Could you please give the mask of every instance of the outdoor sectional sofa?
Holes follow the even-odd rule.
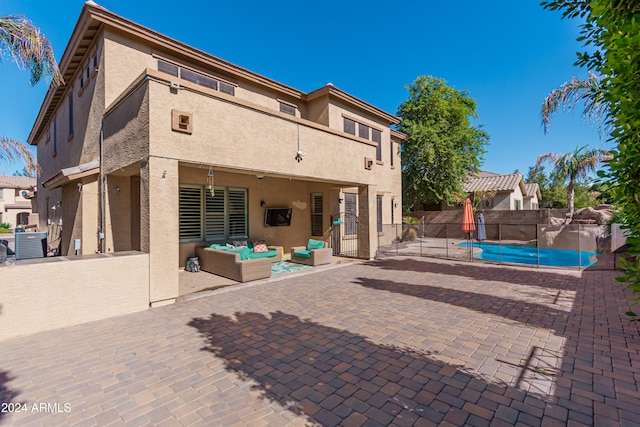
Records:
[[[247,242],[249,246],[242,248],[233,248],[225,244],[214,244],[208,247],[200,247],[196,248],[196,255],[199,260],[201,270],[232,279],[240,282],[244,282],[266,278],[271,276],[271,264],[282,260],[283,247],[279,246],[268,246],[266,252],[258,252],[254,251],[252,242]]]

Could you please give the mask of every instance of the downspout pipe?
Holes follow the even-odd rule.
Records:
[[[106,222],[105,215],[106,195],[104,167],[104,117],[101,122],[100,136],[99,139],[100,163],[99,170],[100,172],[99,177],[100,181],[99,185],[100,189],[100,226],[98,235],[99,241],[99,253],[105,253],[105,224]]]

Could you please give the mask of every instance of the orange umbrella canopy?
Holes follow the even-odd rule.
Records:
[[[469,198],[467,198],[464,203],[462,231],[466,233],[470,233],[476,229],[475,225],[473,212],[471,202]]]

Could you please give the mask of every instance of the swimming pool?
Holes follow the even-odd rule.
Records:
[[[482,249],[482,252],[474,255],[475,258],[497,262],[525,264],[534,265],[538,265],[538,253],[540,258],[539,264],[547,266],[586,267],[596,264],[592,261],[597,253],[563,249],[543,248],[538,249],[534,246],[515,245],[473,242],[473,247]],[[469,247],[470,242],[463,242],[458,245],[464,247]]]

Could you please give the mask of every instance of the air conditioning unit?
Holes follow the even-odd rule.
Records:
[[[45,258],[47,251],[47,232],[17,232],[15,235],[15,254],[16,260],[22,259]]]
[[[365,169],[370,170],[371,170],[373,165],[373,161],[371,158],[365,157],[364,161],[364,165]]]

